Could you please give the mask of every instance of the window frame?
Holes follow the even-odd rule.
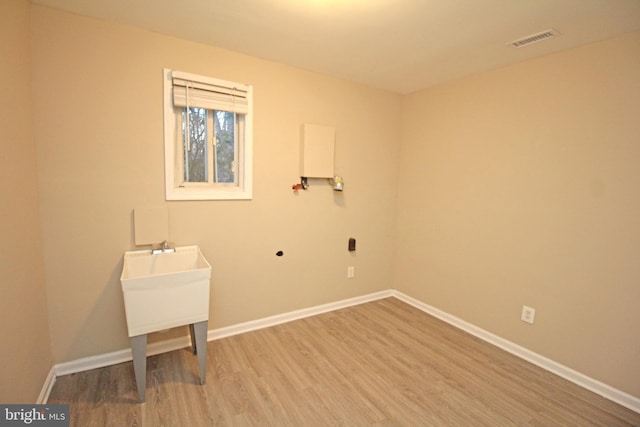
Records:
[[[182,77],[187,76],[193,81],[232,88],[241,88],[247,92],[247,100],[248,106],[246,114],[236,114],[236,120],[238,144],[237,148],[243,155],[236,165],[237,184],[203,183],[183,183],[184,169],[179,150],[183,150],[183,141],[178,130],[178,125],[182,120],[182,107],[174,107],[173,98],[173,70],[164,68],[163,73],[164,141],[165,169],[165,194],[166,200],[252,200],[253,140],[253,90],[252,86],[194,74],[179,72]],[[238,117],[242,117],[244,124],[240,130]],[[215,146],[208,146],[208,150],[215,150]],[[207,172],[213,174],[214,169]]]

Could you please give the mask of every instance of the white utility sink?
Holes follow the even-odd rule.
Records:
[[[153,253],[149,250],[133,251],[125,252],[121,279],[129,337],[135,336],[187,324],[192,324],[208,320],[211,267],[197,246],[176,247],[174,252]]]
[[[171,251],[162,251],[158,252],[147,250],[125,252],[121,281],[124,299],[128,333],[131,340],[133,364],[140,401],[145,401],[146,371],[146,346],[148,333],[183,325],[189,325],[193,351],[198,357],[201,384],[205,384],[206,344],[208,324],[211,266],[203,256],[198,246],[183,246]]]

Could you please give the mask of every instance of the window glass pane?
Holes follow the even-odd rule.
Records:
[[[224,111],[214,111],[215,143],[215,160],[214,164],[215,172],[215,182],[224,183],[236,183],[236,167],[237,161],[236,157],[237,153],[235,141],[236,141],[235,128],[235,113]]]
[[[184,157],[184,182],[208,182],[207,159],[208,151],[207,140],[207,110],[200,108],[189,108],[189,113],[185,107],[182,112]]]

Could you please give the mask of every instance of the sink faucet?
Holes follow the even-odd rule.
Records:
[[[155,254],[167,252],[175,252],[175,249],[171,243],[166,240],[163,241],[163,242],[158,245],[154,245],[152,249],[152,254]]]

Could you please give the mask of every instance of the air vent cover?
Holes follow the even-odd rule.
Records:
[[[551,29],[538,33],[529,35],[506,44],[518,48],[549,39],[560,35],[560,33],[553,29]]]

